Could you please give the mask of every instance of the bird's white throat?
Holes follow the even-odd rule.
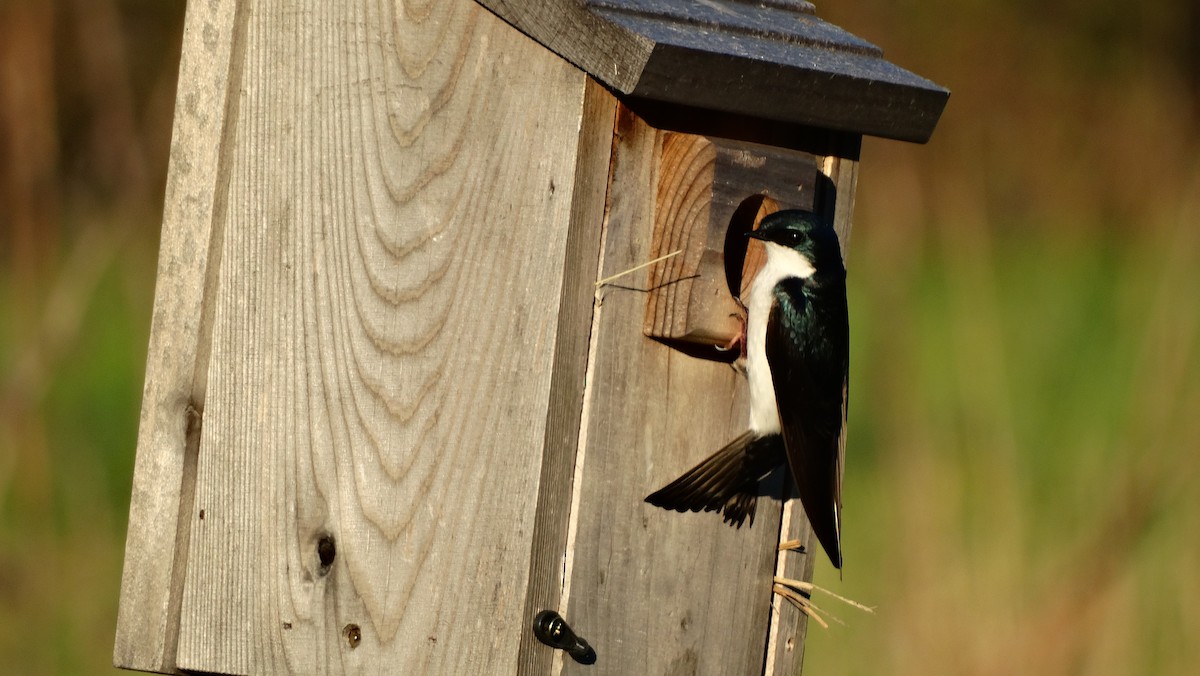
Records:
[[[811,260],[799,252],[773,242],[765,242],[767,261],[752,281],[747,306],[747,357],[746,370],[750,393],[750,429],[762,435],[779,432],[781,428],[771,373],[766,354],[765,343],[767,325],[774,301],[774,288],[780,281],[793,277],[804,279],[815,275],[815,268]]]

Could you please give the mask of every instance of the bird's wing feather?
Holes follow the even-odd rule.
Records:
[[[843,311],[841,317],[834,316],[832,326],[811,307],[803,292],[803,280],[791,278],[778,283],[766,331],[766,353],[771,373],[785,446],[792,474],[800,490],[800,497],[814,531],[836,567],[841,565],[840,538],[840,519],[843,436],[847,394],[846,377],[847,345]]]
[[[674,481],[645,498],[646,502],[667,509],[678,511],[722,511],[726,522],[739,527],[747,518],[753,526],[760,477],[785,462],[781,436],[775,435],[757,437],[753,432],[747,431]]]

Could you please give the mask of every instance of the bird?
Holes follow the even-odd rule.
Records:
[[[846,294],[846,272],[837,235],[831,225],[812,212],[791,209],[773,212],[746,235],[764,242],[767,260],[746,292],[744,331],[744,369],[748,382],[750,405],[748,430],[674,481],[644,499],[652,505],[676,511],[721,511],[725,521],[739,528],[748,517],[752,526],[760,479],[785,463],[798,487],[800,499],[815,534],[835,568],[842,569],[840,512],[848,393],[849,324]]]

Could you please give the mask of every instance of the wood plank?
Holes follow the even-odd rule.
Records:
[[[617,101],[605,88],[589,78],[585,96],[565,261],[563,291],[558,320],[558,334],[549,401],[549,414],[544,445],[545,452],[537,502],[528,593],[523,618],[533,618],[543,609],[559,609],[563,584],[563,564],[572,497],[573,479],[592,322],[600,242],[608,184],[608,174]],[[549,674],[555,651],[537,641],[530,631],[522,631],[518,674]]]
[[[623,279],[605,290],[595,325],[584,416],[586,420],[576,472],[577,499],[568,555],[567,619],[596,649],[600,660],[587,673],[799,673],[807,619],[793,607],[770,596],[772,574],[810,580],[817,555],[807,521],[796,498],[761,500],[755,526],[737,531],[712,514],[681,514],[654,509],[640,502],[645,494],[671,479],[744,429],[746,422],[744,380],[725,365],[698,360],[641,338],[634,327],[645,298],[635,283]],[[858,137],[818,134],[805,141],[806,152],[763,151],[774,158],[738,180],[717,177],[718,155],[701,153],[687,163],[663,146],[681,135],[651,129],[624,108],[618,126],[601,276],[606,276],[663,253],[649,249],[653,221],[686,212],[693,219],[714,209],[731,211],[738,195],[763,191],[777,193],[793,208],[814,208],[832,219],[844,242],[848,242],[857,155]],[[808,543],[807,553],[776,554],[778,542],[794,538]],[[778,472],[764,486],[765,495],[784,494],[784,472]],[[803,184],[802,196],[784,196],[790,174],[796,174],[790,185]],[[716,141],[727,146],[726,165],[743,144]],[[699,196],[692,194],[706,180],[720,185]],[[690,194],[661,195],[667,182]],[[564,659],[563,671],[584,673],[582,667]],[[652,270],[644,289],[663,281]],[[703,209],[678,202],[713,200]],[[672,172],[696,179],[671,181]],[[708,274],[723,278],[720,265]]]
[[[238,59],[232,39],[219,40],[212,37],[235,35],[234,2],[192,3],[187,7],[155,297],[139,431],[113,660],[117,667],[167,673],[174,670],[183,577],[186,562],[196,455],[199,448],[212,317],[212,292],[216,282],[227,185],[222,180],[228,160],[223,141],[237,115],[237,78],[230,78],[230,62]]]
[[[210,672],[510,673],[516,669],[531,567],[531,548],[556,361],[585,76],[467,0],[433,3],[245,3],[240,87],[240,110],[230,141],[229,190],[213,336],[181,616],[179,667]]]
[[[644,274],[605,290],[595,324],[579,456],[576,465],[576,498],[568,550],[567,622],[597,650],[598,662],[585,668],[566,659],[563,673],[598,674],[686,673],[739,674],[762,673],[781,511],[779,500],[762,500],[754,526],[735,531],[713,514],[678,514],[644,504],[644,496],[672,479],[744,429],[746,421],[745,381],[727,365],[694,359],[644,337],[641,330],[646,294],[635,289],[647,280]],[[600,274],[610,275],[648,260],[653,217],[655,159],[662,136],[623,108],[619,120]]]

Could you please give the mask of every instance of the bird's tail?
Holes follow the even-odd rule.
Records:
[[[753,432],[748,431],[737,438],[676,480],[645,498],[646,502],[656,506],[681,512],[690,511],[721,511],[726,522],[739,528],[747,518],[753,523],[758,493],[758,480],[785,461],[786,457],[781,435],[771,435],[756,437]]]

